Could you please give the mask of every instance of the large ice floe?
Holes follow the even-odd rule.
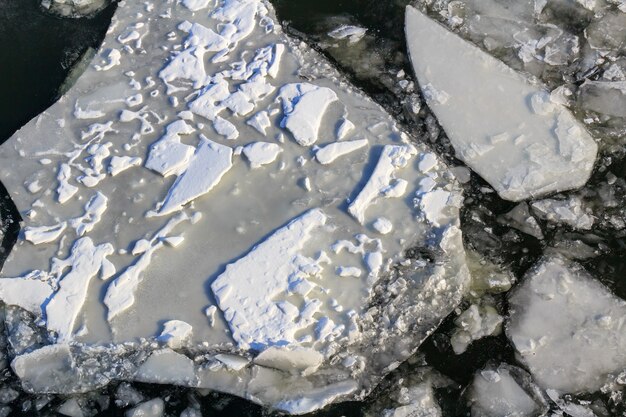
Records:
[[[451,173],[437,157],[400,130],[388,114],[345,81],[318,53],[282,34],[269,3],[258,0],[227,0],[215,3],[198,0],[148,2],[121,0],[105,41],[86,72],[59,102],[29,123],[0,148],[0,177],[24,218],[22,235],[1,271],[0,298],[9,306],[6,317],[15,371],[28,391],[43,393],[85,392],[115,379],[174,384],[227,392],[294,415],[316,410],[332,402],[365,397],[383,377],[415,352],[420,343],[458,303],[469,279],[459,226],[460,192]]]
[[[623,329],[626,318],[626,302],[616,296],[579,266],[558,256],[547,257],[528,273],[520,287],[516,288],[510,297],[510,318],[506,330],[522,362],[528,367],[536,382],[550,394],[555,397],[567,393],[595,392],[605,384],[610,374],[619,375],[626,367],[626,334]]]
[[[596,158],[597,145],[581,123],[539,82],[517,72],[491,55],[460,37],[413,7],[408,6],[406,21],[406,35],[412,63],[424,97],[448,135],[458,157],[494,187],[501,197],[508,200],[519,201],[558,191],[562,191],[580,187],[588,180]]]

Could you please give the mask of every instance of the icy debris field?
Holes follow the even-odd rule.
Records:
[[[0,233],[6,258],[0,274],[0,298],[3,302],[1,414],[92,416],[103,412],[131,416],[266,415],[275,411],[333,416],[618,416],[625,412],[623,393],[626,384],[624,275],[626,94],[626,4],[618,0],[476,1],[325,2],[309,5],[281,0],[191,0],[152,2],[120,1],[101,48],[74,71],[75,85],[54,104],[0,146],[0,178],[18,211],[3,203]],[[96,13],[104,2],[43,1],[44,11],[72,18]]]

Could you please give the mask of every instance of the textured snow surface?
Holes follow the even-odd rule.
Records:
[[[503,199],[518,201],[557,191],[562,191],[580,187],[588,180],[596,158],[597,146],[585,129],[563,105],[552,101],[549,92],[536,82],[532,82],[503,63],[450,31],[411,6],[407,10],[406,32],[409,51],[415,72],[425,98],[449,137],[458,157],[493,186]],[[450,65],[450,56],[455,56],[455,65]]]
[[[12,365],[26,388],[34,392],[79,392],[117,380],[178,384],[230,393],[294,414],[314,411],[336,401],[364,398],[387,373],[413,354],[421,342],[458,303],[469,279],[459,225],[460,192],[449,169],[434,154],[398,128],[390,116],[341,77],[318,53],[282,34],[269,3],[258,0],[122,2],[102,46],[90,66],[66,95],[0,147],[0,177],[24,218],[23,233],[0,273],[0,299],[32,313],[36,324],[48,330],[48,346],[30,345],[26,337]],[[336,36],[351,40],[360,32],[346,28]]]
[[[556,256],[545,259],[530,272],[509,299],[511,307],[510,319],[507,325],[507,334],[521,358],[532,374],[536,382],[545,389],[552,389],[559,393],[595,392],[604,384],[609,374],[618,374],[626,368],[626,334],[623,329],[626,318],[626,303],[614,295],[579,266]]]

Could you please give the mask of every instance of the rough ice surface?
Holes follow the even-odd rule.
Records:
[[[457,156],[492,185],[503,199],[518,201],[551,193],[580,187],[588,180],[596,158],[597,144],[566,107],[553,101],[545,87],[527,78],[485,52],[461,38],[410,5],[407,9],[406,31],[409,50],[415,72],[425,98],[449,137]],[[449,56],[455,56],[456,65],[450,65]]]
[[[450,339],[450,342],[455,353],[460,354],[466,351],[467,347],[474,341],[487,336],[495,335],[501,332],[503,319],[492,306],[480,306],[473,304],[456,318],[455,322],[456,328]]]
[[[506,331],[521,359],[529,369],[536,382],[545,389],[551,389],[560,394],[597,391],[606,381],[609,374],[618,374],[626,368],[626,335],[622,329],[626,318],[626,303],[614,295],[579,266],[560,257],[547,257],[534,268],[509,298],[511,309]]]
[[[406,375],[402,377],[396,375],[388,381],[382,395],[367,408],[365,413],[365,417],[440,417],[444,415],[435,394],[435,389],[449,386],[451,382],[447,378],[428,367],[421,367],[411,364]]]
[[[501,363],[498,367],[490,365],[477,372],[469,389],[469,402],[472,417],[499,417],[503,416],[518,417],[531,417],[541,415],[547,411],[546,402],[538,388],[532,382],[530,376],[520,368]]]
[[[90,66],[66,95],[0,147],[0,177],[24,218],[23,234],[1,270],[0,299],[32,313],[35,321],[23,324],[48,330],[40,341],[12,332],[16,356],[11,364],[29,392],[77,393],[105,385],[112,380],[169,383],[230,393],[295,415],[314,411],[334,402],[363,398],[392,370],[414,353],[421,342],[459,302],[469,280],[459,223],[460,192],[449,169],[436,156],[399,129],[388,114],[352,86],[316,52],[282,34],[269,3],[258,0],[188,1],[120,2],[106,39]]]

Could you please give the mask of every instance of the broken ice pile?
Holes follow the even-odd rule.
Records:
[[[459,302],[468,278],[459,225],[460,189],[441,160],[401,131],[388,114],[345,81],[318,53],[282,34],[269,3],[258,0],[184,0],[180,2],[121,1],[103,45],[85,73],[60,101],[28,124],[0,148],[0,177],[24,218],[22,236],[1,271],[0,298],[9,306],[6,320],[14,358],[11,365],[28,392],[81,393],[117,380],[176,384],[225,392],[294,414],[313,411],[335,401],[364,398],[385,375],[414,353],[420,343]]]

